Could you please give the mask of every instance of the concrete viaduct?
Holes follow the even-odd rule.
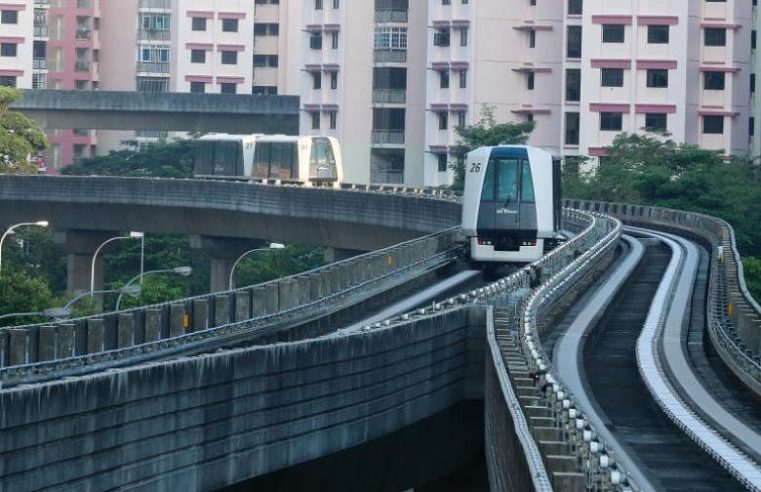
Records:
[[[533,280],[526,269],[470,294],[355,332],[330,334],[338,322],[333,315],[359,307],[378,292],[393,292],[415,275],[423,281],[452,257],[456,241],[451,231],[418,238],[270,285],[220,293],[203,302],[114,313],[115,323],[96,317],[52,325],[0,330],[0,478],[0,491],[60,488],[214,489],[343,450],[393,432],[465,400],[485,401],[485,447],[490,486],[495,490],[581,489],[585,476],[552,466],[575,461],[555,428],[531,428],[530,422],[553,420],[554,409],[526,405],[518,381],[532,381],[529,371],[508,375],[507,365],[517,364],[518,353],[504,355],[506,313],[514,312]],[[126,210],[133,206],[157,215],[202,207],[257,217],[276,227],[275,214],[301,228],[312,222],[343,239],[333,239],[335,247],[369,249],[445,228],[458,220],[459,204],[428,198],[314,189],[258,188],[222,183],[211,189],[221,198],[178,197],[210,183],[89,178],[1,177],[2,222],[42,218],[38,214],[81,200],[80,212],[90,209],[94,218],[57,217],[70,230],[84,222],[86,232],[112,227],[94,210],[109,203]],[[542,278],[557,283],[568,270],[589,281],[611,257],[622,222],[703,233],[713,246],[733,247],[731,229],[722,221],[697,214],[648,207],[576,202],[572,207],[602,212],[608,216],[567,211],[566,223],[580,235],[539,262]],[[755,323],[755,311],[732,274],[725,285],[711,285],[737,307],[732,324],[741,328]],[[758,386],[761,379],[728,344],[716,347],[731,369]],[[225,238],[228,233],[191,221],[180,230]],[[254,232],[242,217],[237,223],[251,235],[277,239],[288,231]],[[186,327],[176,321],[190,308],[204,322]],[[554,449],[551,459],[542,461],[537,446],[540,440]],[[584,281],[553,290],[558,297],[586,286]],[[735,257],[727,254],[721,268],[736,273]],[[253,337],[259,341],[243,346],[219,342]],[[255,306],[253,298],[272,297],[272,306]],[[741,338],[754,331],[737,328],[733,336]],[[20,195],[32,188],[40,196],[24,199]],[[377,228],[385,238],[362,237]],[[129,230],[135,217],[120,224]]]
[[[191,131],[204,132],[298,134],[299,108],[299,98],[295,96],[239,95],[222,94],[158,93],[111,91],[26,90],[21,100],[11,107],[34,119],[44,128],[77,128],[119,130]]]

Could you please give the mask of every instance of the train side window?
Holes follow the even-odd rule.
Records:
[[[521,163],[521,201],[525,203],[535,203],[535,194],[531,170],[529,161],[523,160]]]
[[[481,201],[494,201],[494,177],[495,161],[489,161],[484,175],[483,187],[482,188]]]
[[[518,172],[517,167],[518,161],[515,159],[502,159],[498,161],[498,201],[506,203],[516,201],[518,197]]]

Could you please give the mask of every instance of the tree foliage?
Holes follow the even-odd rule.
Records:
[[[4,270],[0,279],[0,314],[40,312],[57,304],[47,284],[42,278],[34,277],[23,271],[8,271]],[[0,326],[8,326],[25,324],[44,321],[45,318],[37,316],[27,316],[9,318],[0,320]]]
[[[78,162],[62,169],[61,173],[68,175],[86,175],[171,178],[188,178],[192,177],[193,164],[196,145],[194,140],[177,139],[169,141],[162,140],[146,145],[139,146],[136,141],[127,141],[128,148],[110,152],[106,155],[82,159]]]
[[[36,122],[17,112],[8,110],[10,105],[21,98],[22,94],[18,89],[7,87],[0,87],[0,173],[19,174],[35,174],[38,166],[30,159],[48,146],[46,135],[39,128]]]
[[[479,121],[473,126],[458,126],[455,130],[460,138],[454,152],[455,160],[450,166],[455,172],[454,181],[452,188],[456,190],[462,190],[464,186],[465,160],[468,152],[482,146],[494,146],[502,144],[526,144],[535,126],[535,121],[530,121],[514,123],[508,122],[498,123],[494,115],[495,107],[486,105],[482,108]]]

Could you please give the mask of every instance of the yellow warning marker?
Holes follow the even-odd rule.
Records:
[[[182,317],[182,322],[184,330],[189,328],[189,315],[186,313],[184,313]]]
[[[393,262],[393,257],[390,255],[388,255],[386,259],[386,263],[388,267],[393,267],[394,261]]]
[[[734,315],[734,307],[733,303],[729,303],[727,306],[727,313],[730,317]]]

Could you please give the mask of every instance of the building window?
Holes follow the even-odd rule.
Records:
[[[464,28],[460,29],[460,46],[465,48],[468,44],[468,30],[467,28]]]
[[[528,31],[529,48],[535,48],[536,44],[536,31],[532,29],[533,30]]]
[[[703,134],[724,134],[724,116],[716,115],[703,115]]]
[[[566,69],[565,93],[566,101],[580,101],[580,89],[581,69]]]
[[[725,72],[704,72],[704,90],[725,90]]]
[[[237,64],[238,51],[221,51],[221,63],[224,64],[233,65]]]
[[[407,27],[376,27],[374,35],[374,49],[379,50],[407,50]]]
[[[448,89],[449,87],[449,70],[439,70],[440,88],[443,89]]]
[[[16,82],[16,77],[14,76],[0,76],[0,87],[16,87],[17,83]]]
[[[466,112],[462,111],[456,113],[457,123],[457,127],[465,127],[466,125]]]
[[[648,25],[647,42],[650,44],[669,44],[669,25]]]
[[[18,11],[14,10],[2,10],[0,13],[0,23],[5,24],[18,24]]]
[[[321,50],[322,48],[322,35],[321,31],[316,33],[312,33],[310,36],[310,42],[309,40],[310,49],[317,50]]]
[[[337,112],[335,111],[330,111],[329,113],[328,111],[329,123],[329,128],[335,130],[337,127]]]
[[[191,63],[201,63],[201,64],[206,62],[206,50],[200,49],[195,49],[191,50]]]
[[[534,90],[535,75],[534,72],[527,72],[527,80],[526,78],[527,86],[527,90]]]
[[[252,95],[277,95],[278,91],[277,90],[277,86],[253,86],[252,89]]]
[[[158,47],[158,45],[141,45],[139,51],[139,61],[146,63],[165,63],[169,62],[169,48]]]
[[[439,112],[437,113],[438,119],[438,129],[441,130],[447,130],[448,128],[448,113],[446,112]]]
[[[446,172],[447,170],[448,165],[447,158],[447,154],[437,154],[437,168],[438,172]]]
[[[192,31],[206,31],[207,27],[207,19],[204,17],[192,17],[192,22],[191,20],[192,27]]]
[[[726,28],[704,28],[704,46],[726,46]]]
[[[265,67],[278,67],[279,61],[278,55],[253,55],[253,63],[254,67],[262,68]]]
[[[239,21],[236,19],[227,18],[222,20],[222,32],[238,32],[238,27]]]
[[[601,68],[601,87],[623,87],[624,83],[624,70],[621,68]]]
[[[337,9],[336,10],[340,8],[340,1],[338,0],[333,0],[333,9]]]
[[[567,26],[567,41],[566,54],[567,58],[581,58],[582,52],[582,35],[581,26]]]
[[[279,24],[275,23],[254,23],[254,36],[279,36]]]
[[[312,112],[311,115],[311,129],[314,130],[319,130],[320,128],[320,113],[318,112]]]
[[[623,43],[625,38],[625,26],[618,24],[602,24],[602,43]]]
[[[648,69],[646,75],[647,82],[647,87],[652,88],[664,88],[668,87],[668,69]]]
[[[568,15],[582,15],[583,7],[583,0],[568,0]]]
[[[225,94],[236,94],[236,85],[238,84],[232,83],[220,83],[220,93]]]
[[[649,131],[667,131],[667,113],[647,113],[645,116],[645,129]]]
[[[5,57],[17,57],[17,44],[13,43],[0,43],[0,56]]]
[[[321,89],[321,83],[322,77],[320,72],[316,72],[318,73],[312,73],[312,82],[313,82],[312,86],[314,90],[317,90]]]
[[[606,112],[600,112],[600,131],[621,131],[622,127],[622,113]]]
[[[459,88],[463,89],[467,87],[467,70],[460,70],[459,73]]]
[[[331,72],[330,75],[330,87],[333,91],[337,89],[338,81],[337,72]]]
[[[322,10],[323,8],[323,4],[322,0],[315,0],[315,10]]]
[[[450,47],[450,28],[440,28],[435,30],[434,34],[434,38],[433,42],[434,46],[443,47]]]
[[[190,85],[190,92],[193,93],[204,93],[206,92],[205,88],[206,84],[205,82],[191,82]]]
[[[577,112],[565,112],[565,145],[579,145],[579,132],[580,114]]]
[[[339,41],[339,33],[337,32],[332,32],[331,35],[331,48],[332,50],[336,50],[338,49]]]

